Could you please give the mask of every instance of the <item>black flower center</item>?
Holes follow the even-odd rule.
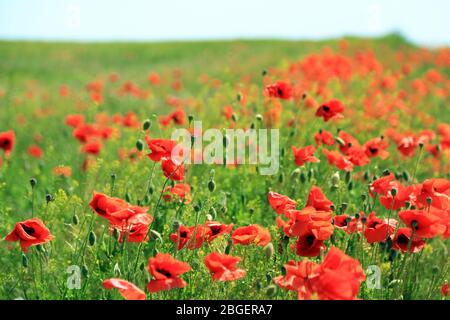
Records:
[[[167,277],[170,278],[172,277],[171,273],[169,271],[162,269],[157,268],[156,271],[161,274],[162,274]]]

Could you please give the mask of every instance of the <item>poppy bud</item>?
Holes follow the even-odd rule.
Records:
[[[138,151],[142,151],[144,146],[144,144],[142,140],[140,139],[139,138],[136,142],[136,147]]]
[[[362,224],[364,224],[365,225],[367,221],[367,217],[365,216],[364,215],[361,219]]]
[[[409,173],[405,170],[404,172],[403,170],[402,176],[405,181],[409,181],[410,179]]]
[[[273,297],[275,295],[276,291],[276,289],[277,289],[275,285],[269,285],[266,289],[266,295],[269,297]]]
[[[113,270],[115,276],[119,276],[121,275],[121,271],[118,263],[116,263]]]
[[[370,172],[366,171],[364,173],[364,178],[365,180],[369,180],[370,176],[369,177],[369,173]]]
[[[52,201],[54,200],[53,196],[50,194],[46,194],[46,200],[47,204]]]
[[[260,291],[262,288],[262,282],[259,280],[258,279],[255,283],[255,287],[257,291]]]
[[[252,122],[250,126],[250,129],[255,129],[256,126],[255,123]]]
[[[391,190],[391,194],[394,198],[397,194],[397,189],[396,188],[392,188]]]
[[[421,141],[418,145],[420,149],[422,149],[424,145],[423,141],[422,143]]]
[[[305,91],[302,95],[302,100],[305,100],[307,96],[307,94]]]
[[[283,183],[284,181],[284,174],[282,173],[280,173],[279,177],[278,181],[279,179],[279,183]]]
[[[365,202],[367,198],[367,195],[366,194],[362,194],[361,197],[362,202]]]
[[[355,217],[357,220],[360,218],[360,214],[358,213],[357,214],[356,212]]]
[[[213,221],[213,216],[210,214],[206,214],[206,220],[209,221]]]
[[[181,226],[182,225],[180,221],[176,220],[172,223],[172,227],[173,231],[177,232]]]
[[[255,209],[254,208],[250,208],[249,211],[250,215],[253,215],[255,211]]]
[[[345,182],[348,183],[350,182],[351,178],[351,172],[349,171],[348,170],[345,174]]]
[[[402,177],[402,173],[398,172],[396,172],[394,173],[395,179],[400,180]]]
[[[310,181],[314,176],[314,170],[312,167],[308,172],[308,177]]]
[[[335,141],[339,144],[343,146],[344,144],[345,146],[345,142],[339,137],[335,137]]]
[[[341,213],[345,212],[346,208],[347,210],[348,204],[346,203],[342,203],[341,206]]]
[[[339,172],[335,172],[331,177],[331,182],[332,186],[337,188],[339,186],[340,178]]]
[[[232,238],[228,239],[228,241],[227,245],[225,249],[225,254],[229,255],[228,254],[230,253],[233,243],[232,239],[230,239]]]
[[[131,198],[129,193],[127,192],[125,195],[125,199],[127,202],[131,202]]]
[[[160,241],[162,244],[163,240],[161,234],[155,230],[150,230],[150,239],[156,239]]]
[[[89,245],[92,246],[96,243],[96,236],[94,232],[92,231],[90,231],[89,236]]]
[[[194,211],[198,213],[201,209],[201,206],[197,204],[193,206]]]
[[[216,186],[214,180],[210,180],[208,183],[208,188],[210,192],[213,192],[214,191]]]
[[[29,181],[30,184],[33,189],[37,184],[37,180],[35,178],[31,178]]]
[[[120,234],[118,229],[116,228],[114,228],[113,233],[114,238],[117,239],[118,239]]]
[[[29,261],[26,255],[22,253],[22,266],[25,268],[27,268],[29,263]]]
[[[89,271],[87,266],[85,265],[83,265],[81,269],[82,275],[87,278],[88,276],[89,278]]]
[[[147,130],[151,127],[152,123],[150,119],[146,119],[143,123],[143,130],[145,131]]]
[[[418,225],[417,221],[413,220],[411,223],[412,228],[413,230],[417,230],[417,225]]]
[[[405,206],[407,209],[410,208],[411,204],[409,201],[405,201]]]
[[[78,225],[79,223],[79,219],[77,215],[75,214],[72,218],[72,222],[74,225]]]
[[[150,185],[148,189],[148,192],[151,196],[153,194],[154,190],[154,186],[152,185]]]
[[[350,192],[353,188],[353,183],[354,182],[350,181],[347,186],[347,188]]]
[[[331,211],[335,211],[335,206],[334,205],[330,205],[330,209]]]
[[[257,114],[256,116],[256,120],[261,121],[263,120],[263,116],[261,114]]]
[[[139,267],[140,270],[143,271],[145,270],[145,264],[146,263],[142,262]]]
[[[268,74],[267,70],[262,70],[262,73],[261,73],[263,77],[267,75]]]
[[[274,252],[274,247],[272,243],[270,241],[264,248],[264,252],[267,259],[269,259],[273,256]]]
[[[238,118],[236,114],[234,113],[232,113],[232,117],[231,117],[234,122],[237,122]]]
[[[117,176],[115,173],[112,173],[110,177],[111,177],[112,182],[114,182],[116,180]]]
[[[437,266],[436,265],[432,267],[432,272],[433,274],[437,274],[442,270]]]
[[[427,197],[426,200],[426,201],[429,207],[430,205],[431,207],[432,199],[431,197]]]
[[[306,181],[306,176],[302,171],[300,174],[300,181],[303,183],[307,182]]]
[[[237,101],[240,102],[241,100],[241,95],[239,92],[236,97]]]

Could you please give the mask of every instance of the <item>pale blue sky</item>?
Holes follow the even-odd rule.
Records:
[[[316,39],[348,35],[374,36],[397,30],[415,42],[426,45],[450,45],[450,0],[311,0],[307,1],[291,0],[151,0],[0,0],[0,39],[77,40],[89,41],[106,40],[181,40],[206,39],[263,38],[304,39]]]

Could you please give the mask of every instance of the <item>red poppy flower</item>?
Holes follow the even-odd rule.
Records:
[[[210,242],[216,238],[222,235],[227,233],[231,233],[233,227],[233,223],[228,225],[213,221],[209,221],[207,222],[206,223],[206,228],[209,229],[206,233],[208,242]]]
[[[284,214],[291,210],[294,210],[296,207],[296,202],[288,197],[271,191],[269,192],[268,193],[268,200],[271,207],[275,210],[277,214]]]
[[[9,131],[3,132],[0,133],[0,149],[3,149],[4,153],[5,151],[6,156],[9,156],[14,146],[15,142],[15,135],[14,131],[10,130]]]
[[[102,143],[98,140],[93,140],[86,142],[81,148],[81,150],[82,152],[87,154],[98,155],[100,152],[102,148]]]
[[[314,156],[316,149],[314,146],[308,146],[298,149],[297,150],[295,146],[292,146],[291,148],[295,158],[295,162],[297,166],[303,166],[305,162],[311,162],[316,163],[321,161],[318,158]]]
[[[382,159],[386,159],[389,155],[389,152],[385,150],[388,148],[388,144],[385,139],[381,137],[377,137],[368,141],[364,144],[364,151],[366,155],[370,158],[374,157],[378,157]]]
[[[15,228],[5,237],[5,240],[11,242],[20,241],[20,245],[23,252],[28,252],[28,248],[35,245],[42,244],[54,239],[54,237],[39,218],[33,218],[15,224]]]
[[[335,140],[332,134],[328,131],[324,130],[320,130],[314,137],[316,144],[319,146],[323,144],[330,146],[334,144],[335,142]]]
[[[151,72],[150,74],[149,72],[148,78],[149,82],[153,85],[159,85],[161,82],[160,76],[155,72]]]
[[[365,274],[359,261],[353,258],[348,256],[336,247],[331,247],[320,266],[320,269],[317,277],[314,277],[310,280],[312,289],[317,295],[320,300],[352,300],[356,299],[361,284],[365,279]]]
[[[178,163],[178,161],[174,161],[170,158],[162,158],[162,160],[161,164],[163,172],[165,176],[166,177],[174,181],[180,181],[184,179],[184,167],[182,163]]]
[[[392,185],[392,189],[396,189],[396,193],[395,198],[392,194],[392,191],[388,191],[386,195],[380,196],[380,202],[386,209],[391,210],[397,210],[405,206],[407,201],[411,203],[411,204],[415,204],[416,196],[419,191],[420,186],[416,185],[411,185],[406,187],[399,183],[395,182]]]
[[[75,128],[85,123],[85,119],[84,115],[78,114],[70,114],[72,115],[67,115],[65,119],[65,124],[73,128]]]
[[[349,234],[362,231],[363,227],[363,225],[361,219],[364,215],[364,214],[365,213],[361,212],[358,220],[356,217],[349,217],[351,216],[345,214],[341,215],[337,215],[333,218],[334,226],[344,231]]]
[[[148,147],[151,151],[152,152],[148,155],[151,160],[156,161],[160,161],[162,157],[163,158],[170,158],[173,148],[177,145],[176,141],[167,139],[150,139],[149,137],[145,137]]]
[[[225,117],[227,120],[231,120],[232,118],[233,113],[233,109],[232,106],[228,105],[225,105],[223,109],[223,113]]]
[[[344,111],[344,107],[342,103],[338,100],[333,99],[321,105],[317,110],[315,115],[318,117],[323,117],[324,121],[326,122],[330,120],[331,119],[335,119],[342,118],[342,112]]]
[[[213,252],[205,257],[205,264],[208,269],[211,273],[214,281],[228,281],[237,280],[245,276],[246,272],[245,270],[236,268],[237,263],[241,260],[240,258],[224,254]]]
[[[28,154],[33,157],[38,159],[42,157],[42,151],[40,147],[36,145],[31,145],[28,149]]]
[[[372,182],[369,188],[369,193],[371,197],[374,197],[376,193],[377,194],[384,196],[388,194],[392,189],[398,185],[398,183],[394,180],[395,178],[393,173],[389,173],[391,174],[382,177]]]
[[[396,142],[397,142],[397,150],[403,155],[407,157],[409,157],[413,156],[418,146],[418,142],[416,137],[413,135],[404,135],[406,136],[399,137]]]
[[[238,228],[232,233],[232,239],[234,244],[248,245],[253,244],[260,246],[264,246],[268,244],[271,240],[271,236],[268,230],[256,224],[251,225]]]
[[[450,291],[449,286],[447,281],[445,281],[441,288],[441,292],[444,297],[446,296],[450,296]]]
[[[425,241],[418,236],[414,235],[411,241],[412,229],[408,228],[399,228],[393,239],[392,248],[395,250],[399,250],[404,253],[408,250],[408,244],[410,244],[409,251],[411,253],[415,253],[420,251],[425,245]]]
[[[173,198],[172,195],[177,197],[180,201],[185,201],[183,202],[187,204],[192,201],[191,192],[191,188],[189,184],[184,184],[181,183],[177,184],[173,187],[169,187],[165,189],[166,194],[164,195],[164,199],[167,201],[172,201]]]
[[[177,249],[180,250],[184,248],[187,244],[188,249],[195,249],[199,248],[203,245],[204,241],[208,239],[210,235],[211,230],[203,225],[199,225],[190,227],[187,227],[182,225],[177,232],[172,233],[169,237],[172,242],[177,245]]]
[[[85,143],[95,137],[99,137],[101,135],[100,134],[97,127],[93,125],[89,124],[80,124],[80,125],[76,127],[73,131],[72,135],[78,140],[82,143]]]
[[[339,149],[340,152],[345,155],[348,155],[348,151],[352,148],[359,148],[360,146],[359,142],[358,141],[355,137],[343,130],[340,130],[338,135]]]
[[[443,234],[446,230],[446,226],[442,222],[440,218],[433,214],[429,212],[421,210],[405,210],[399,212],[399,216],[402,221],[410,228],[414,229],[414,234],[419,237],[424,238],[432,238],[439,235]]]
[[[359,147],[352,147],[347,150],[346,154],[347,158],[353,165],[358,166],[363,166],[367,165],[370,161],[370,159],[366,154],[363,148]]]
[[[385,241],[394,231],[398,222],[394,219],[383,219],[376,217],[375,213],[371,212],[368,217],[364,229],[364,235],[369,243],[372,244],[372,243]]]
[[[119,232],[119,236],[118,240],[121,244],[124,238],[125,238],[127,242],[144,242],[148,241],[148,235],[149,225],[153,222],[153,217],[145,213],[139,213],[129,217],[123,225],[111,225],[112,232],[116,228]]]
[[[326,149],[322,149],[322,151],[326,157],[328,161],[329,164],[334,165],[339,169],[347,171],[352,171],[354,166],[353,164],[348,158],[336,151],[330,151]]]
[[[128,282],[128,281],[116,278],[111,278],[103,281],[103,287],[106,289],[114,289],[112,288],[118,289],[123,298],[127,300],[145,300],[146,296],[145,292],[132,283]]]
[[[296,254],[300,256],[309,257],[315,257],[320,255],[321,250],[325,250],[326,246],[324,245],[324,241],[317,239],[312,231],[309,231],[299,236],[298,240],[296,244]]]
[[[121,199],[107,196],[107,195],[100,193],[94,191],[92,200],[89,204],[93,211],[97,213],[100,216],[106,219],[113,225],[121,227],[128,226],[128,220],[132,217],[138,214],[147,213],[148,208],[144,207],[134,206],[130,205],[125,201]]]
[[[149,259],[149,263],[148,272],[152,275],[154,279],[149,282],[147,286],[148,290],[153,293],[156,292],[174,289],[175,288],[183,288],[188,284],[181,278],[179,276],[191,270],[190,265],[186,263],[175,259],[170,254],[158,253],[155,257]]]
[[[293,94],[293,88],[287,83],[282,81],[278,81],[273,84],[269,84],[264,88],[264,92],[267,96],[277,98],[284,99],[288,99],[292,98]]]
[[[325,196],[320,188],[316,186],[312,186],[310,192],[308,196],[308,200],[306,206],[310,206],[315,208],[316,210],[321,211],[332,211],[330,207],[334,204]]]
[[[313,293],[311,288],[310,279],[317,277],[320,267],[318,264],[307,259],[303,259],[302,261],[296,262],[291,260],[286,264],[284,266],[286,272],[285,276],[281,276],[274,278],[274,282],[280,287],[288,290],[297,291],[298,295],[298,298],[303,300],[307,299],[311,299]]]
[[[427,198],[431,198],[431,206],[439,209],[446,210],[450,209],[450,181],[446,179],[426,179],[422,184],[420,192],[417,197],[417,202],[421,204],[422,207],[428,207]]]

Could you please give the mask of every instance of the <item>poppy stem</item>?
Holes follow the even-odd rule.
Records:
[[[410,181],[414,182],[418,168],[418,165],[420,161],[422,153],[423,147],[423,145],[420,145],[419,149],[419,153],[416,161],[415,166],[413,173],[412,180]]]

